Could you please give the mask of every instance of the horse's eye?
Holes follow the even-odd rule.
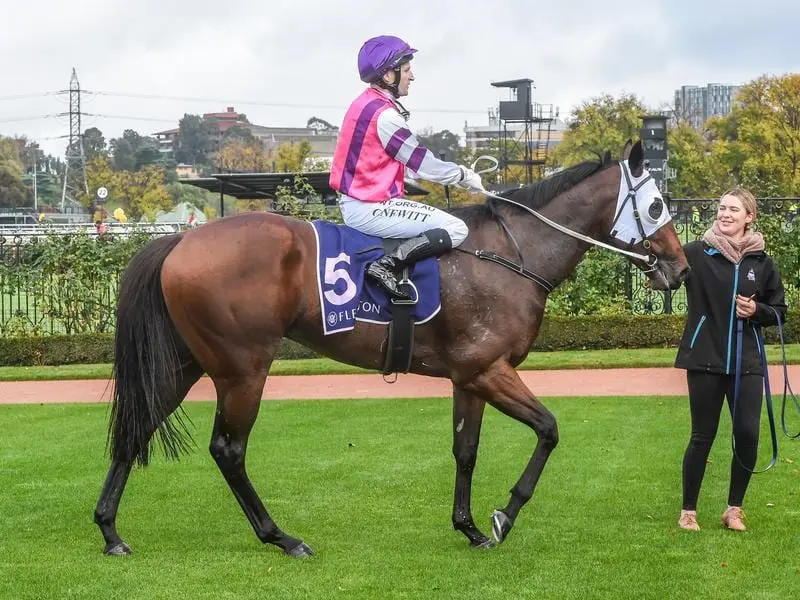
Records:
[[[658,221],[662,215],[664,206],[663,201],[661,198],[656,197],[650,205],[648,209],[648,213],[650,218],[654,221]]]

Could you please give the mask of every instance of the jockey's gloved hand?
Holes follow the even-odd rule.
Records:
[[[471,169],[460,165],[460,167],[462,174],[461,180],[455,183],[457,186],[470,192],[471,193],[477,193],[485,191],[485,189],[482,183],[481,177]]]

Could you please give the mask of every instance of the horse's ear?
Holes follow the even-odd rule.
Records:
[[[622,160],[627,160],[629,157],[632,147],[633,144],[631,139],[629,138],[626,142],[623,148],[622,155]]]
[[[628,165],[633,176],[638,177],[642,175],[644,166],[644,155],[641,140],[638,140],[632,147],[628,157]]]
[[[602,159],[602,165],[607,165],[611,163],[612,158],[610,150],[607,150],[603,156]]]

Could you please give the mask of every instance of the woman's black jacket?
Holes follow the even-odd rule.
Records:
[[[736,344],[737,318],[735,312],[735,295],[756,296],[756,311],[753,317],[744,321],[743,328],[741,374],[763,374],[761,354],[764,350],[759,327],[777,324],[777,318],[771,307],[777,310],[783,323],[786,313],[784,290],[778,270],[769,256],[763,251],[752,252],[744,255],[737,264],[733,264],[715,248],[698,239],[685,245],[684,250],[692,270],[685,283],[687,292],[688,314],[675,365],[687,370],[726,374],[734,374],[736,365]]]

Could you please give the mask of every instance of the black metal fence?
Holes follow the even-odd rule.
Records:
[[[0,236],[0,336],[63,334],[114,331],[116,294],[122,269],[132,255],[151,236],[135,234],[124,239],[111,236],[98,237],[85,234],[51,234],[44,237]]]
[[[755,227],[765,235],[768,251],[775,260],[781,270],[783,280],[789,294],[798,294],[798,268],[800,260],[800,198],[758,198],[759,213]],[[636,268],[626,262],[623,275],[625,295],[633,312],[637,314],[656,314],[685,313],[686,308],[685,288],[672,292],[654,292],[646,285],[646,277]],[[679,199],[670,199],[670,208],[675,228],[683,244],[699,239],[712,224],[716,215],[716,199]]]
[[[53,231],[45,236],[0,236],[0,336],[63,334],[113,331],[117,289],[122,271],[135,252],[149,239],[163,232],[149,231],[134,232],[127,235],[66,234]],[[789,298],[800,303],[800,198],[768,198],[759,200],[758,228],[766,237],[768,251],[780,268]],[[655,292],[648,288],[644,274],[621,258],[618,265],[602,272],[602,281],[611,283],[610,297],[626,298],[629,311],[639,314],[683,313],[687,310],[684,288],[671,293]],[[684,243],[700,238],[714,220],[716,201],[703,199],[673,199],[670,206],[677,232]],[[591,295],[584,291],[587,281],[582,281],[577,296],[579,302]]]

